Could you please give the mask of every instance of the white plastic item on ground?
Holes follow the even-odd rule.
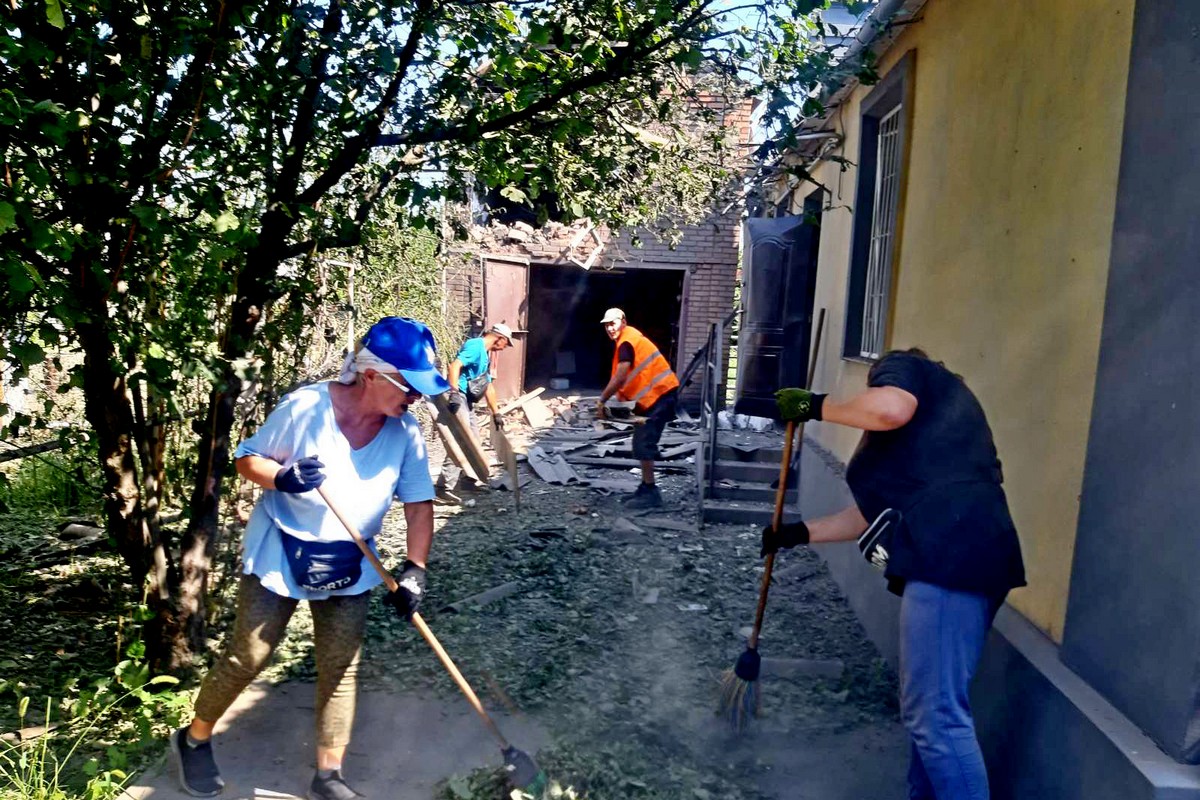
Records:
[[[745,429],[748,427],[749,417],[743,414],[735,414],[733,420],[734,426],[739,429]]]
[[[727,411],[721,410],[717,416],[717,428],[720,430],[732,430],[734,426],[733,421],[733,416]]]
[[[774,422],[769,418],[752,416],[748,418],[748,427],[757,432],[765,432],[774,429]]]
[[[571,386],[568,378],[554,378],[549,381],[551,390],[566,390]]]

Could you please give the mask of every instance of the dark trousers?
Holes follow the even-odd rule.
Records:
[[[678,389],[673,389],[658,398],[655,402],[645,413],[646,421],[634,427],[632,439],[632,451],[635,459],[654,461],[661,458],[658,444],[666,425],[675,418],[678,399]]]

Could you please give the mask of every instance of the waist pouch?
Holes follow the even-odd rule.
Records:
[[[490,382],[490,376],[487,372],[467,382],[467,395],[468,403],[472,405],[476,403],[483,397]]]
[[[331,591],[353,585],[361,575],[363,554],[355,543],[350,541],[313,541],[303,540],[280,531],[283,541],[284,552],[294,580],[301,588],[312,591]]]

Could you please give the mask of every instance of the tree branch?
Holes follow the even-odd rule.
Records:
[[[411,25],[408,37],[400,52],[397,70],[385,92],[367,118],[367,122],[362,131],[350,140],[332,160],[327,167],[296,199],[301,205],[315,203],[345,175],[371,147],[399,93],[423,35],[423,30],[428,21],[427,17],[433,9],[433,0],[419,0]]]

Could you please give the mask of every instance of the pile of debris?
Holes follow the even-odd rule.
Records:
[[[527,223],[519,221],[507,226],[494,220],[487,226],[474,225],[467,233],[473,246],[486,253],[523,256],[551,262],[571,262],[587,270],[595,265],[611,237],[607,229],[595,226],[590,220],[580,219],[568,225],[552,221],[537,228]]]
[[[538,388],[500,408],[506,420],[505,435],[518,455],[516,460],[534,474],[518,475],[521,487],[530,483],[534,476],[548,484],[587,486],[605,495],[632,492],[638,487],[641,462],[632,456],[633,432],[638,422],[635,418],[597,420],[593,414],[598,397],[569,395],[543,399],[544,389]],[[668,424],[660,440],[661,460],[656,462],[656,470],[663,473],[692,473],[703,434],[698,424],[683,416]],[[512,488],[510,475],[492,480],[493,488]],[[523,411],[525,423],[521,424],[508,412]],[[615,476],[611,470],[621,470],[630,474]]]

